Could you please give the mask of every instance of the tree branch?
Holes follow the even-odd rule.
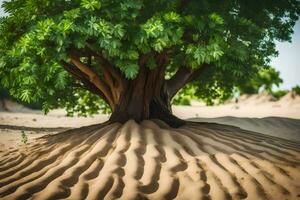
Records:
[[[95,58],[99,59],[101,71],[103,72],[105,81],[106,81],[111,90],[112,96],[115,102],[118,102],[120,98],[121,93],[124,91],[127,86],[127,82],[125,78],[121,72],[112,64],[106,59],[104,58],[102,54],[96,53],[94,54]]]
[[[104,80],[110,89],[114,102],[118,102],[119,98],[118,92],[117,89],[116,81],[113,80],[112,75],[109,71],[108,69],[107,71],[107,67],[102,64],[100,64],[100,68],[103,73],[104,79]]]
[[[203,64],[202,66],[192,73],[192,74],[187,81],[187,83],[191,82],[195,80],[209,68],[212,66],[209,64]]]
[[[109,72],[114,79],[118,81],[122,84],[125,79],[121,72],[112,64],[106,59],[105,59],[103,55],[98,53],[95,53],[95,57],[98,58],[100,62],[102,62],[104,68],[105,66],[105,70]]]
[[[168,93],[169,93],[171,99],[182,87],[183,87],[188,83],[193,81],[201,75],[210,65],[206,64],[203,64],[201,67],[194,71],[188,68],[184,67],[179,68],[178,70],[172,78],[166,81]]]
[[[108,103],[106,98],[102,92],[93,84],[92,84],[86,76],[78,69],[72,65],[64,61],[61,61],[61,64],[67,72],[68,72],[83,84],[84,87],[91,92],[99,96],[105,101]]]
[[[111,63],[104,57],[102,53],[95,50],[93,48],[88,42],[87,44],[87,48],[89,48],[85,51],[88,51],[86,52],[92,55],[100,61],[106,69],[105,70],[109,72],[112,78],[113,77],[115,81],[119,86],[118,87],[126,84],[126,80],[125,78],[119,70]]]
[[[158,66],[158,71],[156,88],[155,92],[158,96],[161,91],[162,86],[163,87],[165,80],[165,71],[166,67],[169,62],[169,58],[166,52],[164,52],[160,54],[159,53],[157,62]]]
[[[93,48],[89,43],[86,43],[87,47],[84,49],[77,49],[74,47],[68,49],[68,53],[77,57],[86,57],[91,58],[91,55],[92,56],[99,61],[101,65],[100,66],[102,73],[103,71],[105,81],[107,84],[111,89],[111,91],[118,90],[120,91],[127,87],[128,82],[124,76],[118,68],[112,64],[109,60],[104,57],[102,53],[95,50]]]
[[[114,102],[111,94],[109,90],[106,85],[99,77],[91,68],[80,61],[79,58],[74,55],[70,54],[70,57],[73,64],[82,72],[88,77],[90,82],[94,84],[104,95],[108,101],[111,107],[114,107]]]
[[[97,59],[100,63],[100,68],[104,76],[103,75],[104,80],[103,80],[109,89],[110,89],[113,100],[116,102],[119,100],[119,95],[120,91],[124,89],[126,85],[126,79],[118,69],[106,59],[104,57],[102,53],[99,53],[95,51],[88,45],[87,49],[82,50],[74,48],[69,48],[68,51],[69,54],[79,58],[82,57],[87,57],[88,59],[88,66],[91,66],[91,60],[92,56]]]

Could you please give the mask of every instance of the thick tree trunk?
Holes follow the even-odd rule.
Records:
[[[167,90],[164,78],[164,69],[160,69],[150,70],[146,68],[142,68],[138,76],[135,80],[130,81],[123,92],[120,96],[120,100],[112,110],[114,111],[111,116],[110,121],[115,122],[120,122],[124,123],[130,119],[133,119],[138,122],[143,120],[150,119],[157,119],[161,120],[165,122],[172,127],[178,127],[186,123],[185,121],[178,118],[172,114],[170,102],[170,97]]]
[[[133,119],[138,122],[149,119],[158,119],[163,121],[169,125],[170,126],[176,128],[181,126],[185,124],[185,121],[178,118],[172,114],[171,110],[167,109],[166,105],[160,103],[160,100],[155,99],[151,101],[151,104],[147,105],[146,106],[145,104],[143,108],[134,107],[133,103],[131,101],[129,105],[130,106],[119,106],[119,108],[113,112],[111,116],[109,121],[112,122],[119,122],[124,123],[129,120]],[[146,114],[148,109],[150,110],[150,113]]]
[[[177,71],[171,79],[165,81],[165,73],[166,67],[169,61],[168,56],[166,52],[158,53],[150,52],[139,57],[139,72],[137,76],[134,80],[127,80],[121,72],[113,65],[109,61],[105,59],[101,53],[91,52],[88,54],[88,63],[83,63],[79,57],[86,57],[87,55],[82,52],[75,49],[70,49],[69,54],[72,63],[62,62],[63,67],[78,80],[83,84],[86,89],[98,95],[108,103],[113,112],[110,119],[111,122],[125,122],[133,118],[137,122],[148,119],[159,119],[165,122],[172,127],[178,127],[186,123],[185,121],[178,118],[172,114],[170,103],[173,96],[186,84],[192,81],[205,71],[210,66],[205,64],[196,70],[192,70],[184,66]],[[150,57],[155,58],[157,67],[151,70],[145,66]],[[99,67],[102,72],[102,77],[97,72],[91,65],[92,56],[99,63]]]

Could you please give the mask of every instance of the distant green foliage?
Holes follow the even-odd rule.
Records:
[[[175,98],[173,99],[172,104],[177,105],[191,105],[191,100],[189,96],[181,96],[183,97],[179,96],[181,97]]]
[[[108,105],[101,99],[97,96],[92,94],[87,91],[82,91],[67,99],[66,98],[66,102],[61,102],[64,106],[65,107],[67,112],[68,112],[68,116],[72,116],[76,113],[80,116],[88,116],[96,114],[98,114],[100,109],[102,113],[110,113],[111,111]],[[48,111],[52,108],[47,108]],[[45,111],[45,108],[42,109]]]
[[[242,80],[241,84],[238,87],[239,91],[243,94],[256,94],[261,91],[260,90],[272,93],[272,89],[274,85],[279,86],[283,81],[280,77],[280,73],[273,68],[269,67],[260,71],[255,76]],[[283,91],[278,91],[278,95],[282,94]]]
[[[292,90],[293,91],[298,95],[300,95],[300,86],[296,85],[298,86],[293,87]]]
[[[100,109],[107,108],[103,101],[94,95],[86,91],[82,84],[65,71],[61,65],[62,61],[69,62],[68,51],[74,49],[84,52],[90,50],[100,52],[129,79],[134,79],[139,71],[139,59],[142,55],[152,52],[166,52],[169,59],[169,64],[166,71],[167,76],[176,72],[178,68],[183,67],[198,69],[205,63],[212,65],[200,78],[191,84],[197,97],[211,104],[229,97],[236,86],[241,86],[243,92],[248,92],[247,84],[242,81],[261,76],[261,70],[268,65],[271,58],[277,55],[275,47],[275,40],[284,41],[290,41],[294,26],[300,13],[299,0],[260,1],[240,0],[233,1],[229,0],[222,1],[196,0],[185,1],[179,0],[123,0],[119,1],[105,0],[14,0],[4,2],[3,7],[8,16],[0,18],[0,84],[9,89],[13,96],[26,102],[42,102],[44,111],[59,107],[66,107],[70,115],[77,113],[83,115],[96,113]],[[149,59],[146,65],[150,70],[158,67],[153,59]],[[98,67],[99,63],[92,61],[93,69],[102,76]],[[265,87],[266,91],[271,87],[269,82]],[[255,93],[260,83],[253,88]],[[265,77],[264,81],[270,80]]]
[[[196,100],[198,98],[195,95],[195,88],[194,88],[189,85],[179,91],[173,98],[171,103],[175,105],[191,105],[191,101],[192,99]]]
[[[278,90],[276,91],[272,91],[271,94],[277,99],[279,99],[284,96],[290,91],[287,90]]]

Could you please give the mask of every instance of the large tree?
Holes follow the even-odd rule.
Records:
[[[197,96],[207,101],[227,98],[231,93],[232,89],[246,79],[253,77],[262,69],[268,66],[271,57],[276,56],[275,41],[290,41],[293,28],[300,13],[299,0],[263,0],[259,1],[245,0],[173,0],[162,0],[156,1],[148,0],[14,0],[2,3],[7,16],[0,18],[0,73],[1,83],[10,90],[11,94],[25,101],[42,101],[45,110],[57,107],[66,107],[70,113],[76,112],[92,114],[103,107],[104,102],[112,109],[111,121],[125,122],[129,119],[141,120],[152,118],[158,118],[173,126],[180,125],[184,122],[172,115],[170,102],[176,93],[187,84],[193,84]]]

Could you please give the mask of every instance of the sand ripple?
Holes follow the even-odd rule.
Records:
[[[300,199],[300,144],[286,140],[260,134],[229,126],[203,123],[191,123],[178,129],[171,128],[159,121],[147,121],[137,124],[132,120],[123,125],[117,123],[102,127],[98,125],[71,130],[52,136],[45,136],[28,145],[16,150],[0,152],[0,199],[134,199],[254,199]]]

